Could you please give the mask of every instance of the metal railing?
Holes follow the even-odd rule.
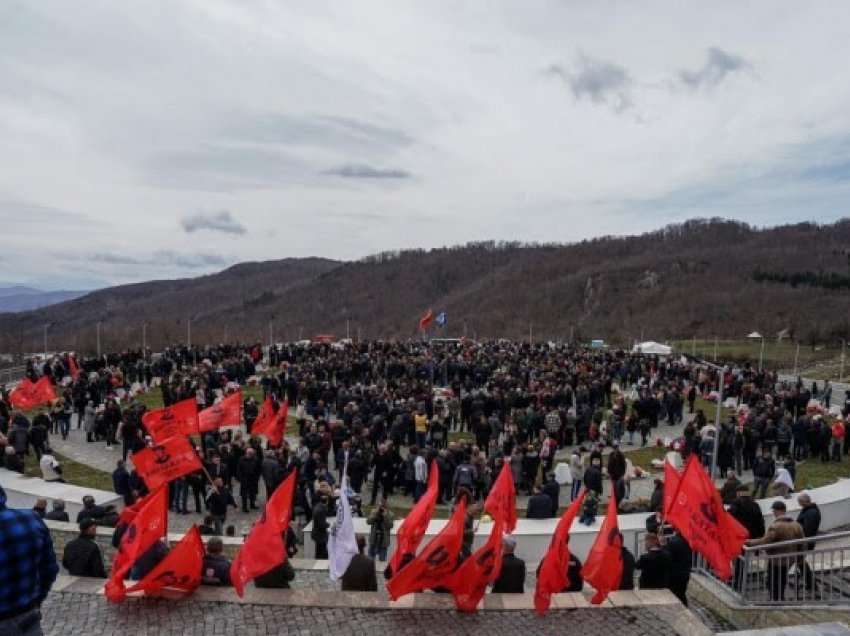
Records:
[[[850,532],[838,532],[804,539],[773,543],[754,547],[745,547],[741,555],[733,561],[733,578],[728,581],[721,581],[700,554],[694,554],[693,572],[714,579],[744,605],[784,606],[803,605],[850,605]]]
[[[23,378],[26,374],[27,367],[23,365],[19,366],[11,367],[0,369],[0,384],[10,385],[16,383]]]

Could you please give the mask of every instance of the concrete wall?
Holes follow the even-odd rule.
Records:
[[[38,498],[44,498],[48,500],[48,509],[52,508],[50,502],[55,499],[64,501],[70,518],[75,520],[77,514],[82,508],[82,498],[86,495],[93,495],[97,504],[104,505],[113,504],[118,509],[123,508],[123,499],[115,493],[101,490],[54,482],[45,482],[42,478],[24,476],[0,467],[0,482],[7,495],[7,506],[11,508],[31,508]]]

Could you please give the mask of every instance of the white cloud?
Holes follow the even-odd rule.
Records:
[[[197,232],[190,254],[227,255],[226,262],[309,255],[348,258],[399,247],[440,245],[478,239],[575,240],[600,234],[638,232],[692,216],[730,216],[761,224],[805,217],[825,221],[844,216],[850,147],[840,146],[825,159],[815,151],[831,139],[850,138],[850,69],[834,62],[850,54],[850,8],[839,3],[777,7],[768,1],[732,7],[710,4],[675,7],[663,1],[618,4],[615,19],[606,7],[559,2],[409,3],[387,0],[341,3],[187,0],[69,5],[57,0],[0,8],[0,203],[0,242],[0,251],[11,260],[28,257],[28,280],[40,285],[67,274],[65,265],[37,253],[73,249],[93,255],[131,255],[137,262],[122,265],[89,258],[84,274],[91,279],[122,281],[211,271],[221,267],[215,259],[185,258],[187,235],[175,230],[190,211],[238,211],[230,232]],[[240,235],[237,227],[276,230]]]

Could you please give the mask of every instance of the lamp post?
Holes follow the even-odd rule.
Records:
[[[759,362],[759,372],[762,372],[763,368],[763,364],[765,344],[765,339],[763,335],[761,337],[760,355]]]
[[[846,340],[842,338],[841,340],[842,344],[841,357],[840,371],[839,382],[843,379],[844,375],[845,365],[845,356]]]
[[[47,332],[49,325],[50,324],[44,324],[43,329],[43,346],[45,362],[47,359]]]
[[[146,331],[147,323],[143,321],[142,326],[142,348],[143,360],[146,360],[146,352],[147,348],[146,339]]]
[[[97,355],[99,359],[101,356],[101,321],[96,322],[96,339]]]

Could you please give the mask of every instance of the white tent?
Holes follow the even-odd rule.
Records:
[[[754,331],[747,335],[748,340],[749,339],[760,339],[764,337],[759,333],[760,332]]]
[[[647,341],[634,345],[632,352],[635,353],[640,353],[652,355],[668,356],[672,354],[672,347],[652,341]]]

